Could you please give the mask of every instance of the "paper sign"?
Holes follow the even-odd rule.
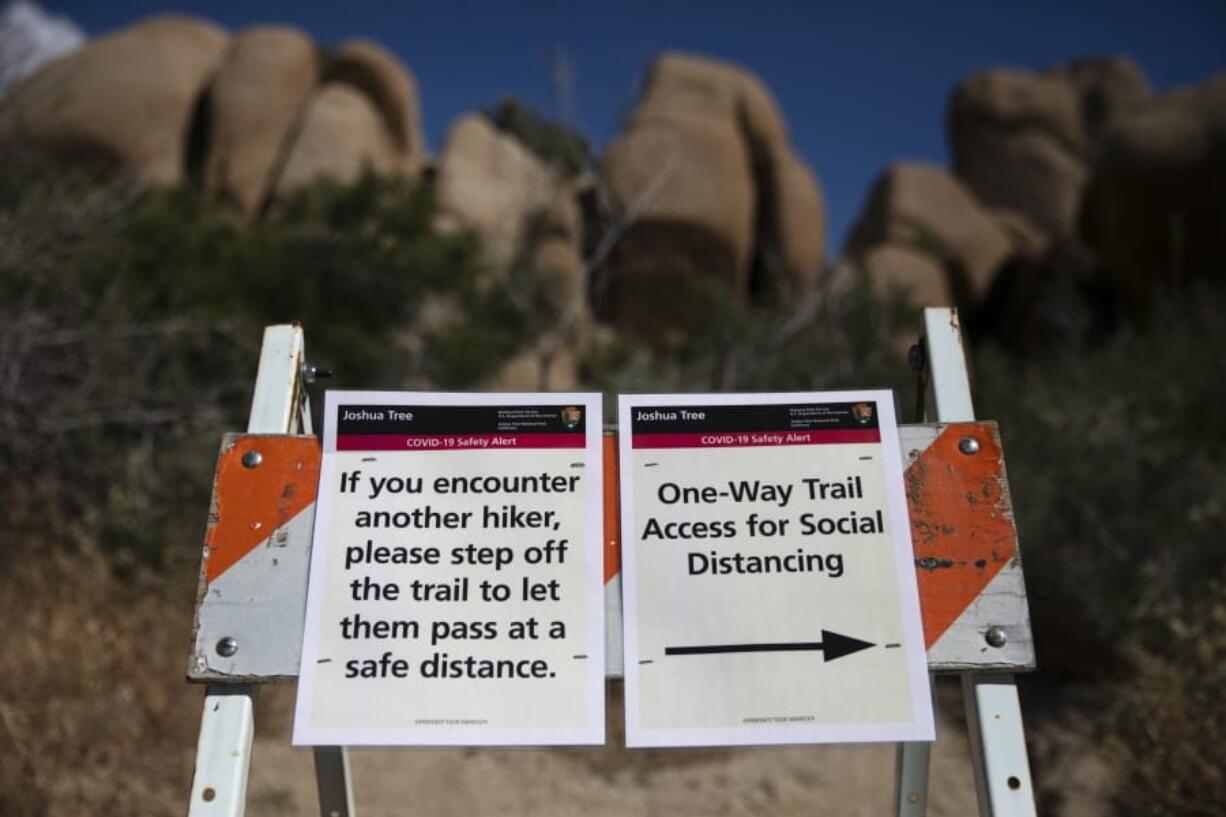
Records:
[[[932,740],[934,730],[920,613],[891,391],[836,393],[622,396],[619,405],[625,630],[626,729],[628,746],[680,746]]]
[[[603,743],[604,726],[601,400],[594,394],[456,394],[328,391],[325,400],[324,441],[294,731],[296,745],[543,745]]]

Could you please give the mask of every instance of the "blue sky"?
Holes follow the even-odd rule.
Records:
[[[297,24],[326,44],[357,36],[373,38],[397,53],[416,74],[422,94],[426,131],[432,149],[438,149],[452,120],[511,93],[550,115],[555,111],[550,54],[563,48],[573,68],[573,102],[566,115],[600,147],[611,138],[634,99],[639,78],[655,53],[679,48],[723,58],[751,67],[771,86],[787,116],[796,147],[818,174],[826,194],[831,226],[830,253],[836,252],[875,176],[891,161],[910,158],[947,162],[944,128],[945,102],[956,81],[975,69],[996,65],[1038,68],[1078,55],[1124,53],[1135,57],[1158,89],[1196,82],[1226,67],[1226,0],[1142,4],[1125,0],[1081,2],[977,3],[968,2],[732,3],[709,0],[705,2],[466,2],[434,3],[312,0],[257,2],[183,0],[177,3],[107,0],[103,2],[44,2],[49,9],[69,16],[93,35],[157,11],[180,11],[206,17],[232,29],[266,21]]]

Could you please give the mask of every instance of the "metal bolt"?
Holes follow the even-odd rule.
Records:
[[[244,467],[251,469],[258,467],[262,462],[263,458],[261,452],[254,450],[249,450],[243,454],[241,461]]]
[[[921,343],[915,343],[910,346],[908,352],[908,363],[911,370],[918,372],[924,369],[925,363],[924,349]]]
[[[978,440],[972,437],[964,437],[959,442],[958,447],[961,453],[969,456],[978,453],[980,449],[980,444]]]
[[[985,634],[985,640],[988,645],[995,648],[1000,648],[1006,645],[1007,639],[1007,635],[1004,629],[999,626],[993,626],[988,628]]]
[[[334,374],[331,370],[322,368],[310,363],[302,363],[300,373],[303,381],[308,384],[314,383],[317,379],[321,379],[330,377]]]
[[[233,637],[227,636],[220,639],[216,645],[216,652],[223,657],[232,657],[238,652],[238,641]]]

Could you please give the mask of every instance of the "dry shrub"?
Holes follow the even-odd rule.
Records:
[[[1185,617],[1169,621],[1171,649],[1167,655],[1139,649],[1133,657],[1134,679],[1119,690],[1114,720],[1123,739],[1116,751],[1128,771],[1117,801],[1120,814],[1154,817],[1221,814],[1226,798],[1226,766],[1221,753],[1226,744],[1226,661],[1226,584],[1216,581],[1212,594]]]
[[[181,815],[187,795],[199,715],[199,694],[185,686],[183,676],[192,593],[191,576],[171,577],[138,570],[121,579],[98,552],[30,551],[24,547],[0,577],[0,616],[7,628],[0,663],[0,811],[8,817],[130,813]]]
[[[199,719],[199,693],[183,685],[196,568],[217,441],[223,430],[243,427],[263,324],[300,319],[308,328],[312,361],[338,370],[337,384],[375,386],[411,380],[461,387],[492,372],[530,337],[504,286],[491,286],[474,237],[433,233],[433,199],[426,188],[368,176],[349,186],[323,184],[285,202],[257,224],[244,224],[220,203],[192,189],[150,191],[122,178],[65,171],[36,150],[0,150],[0,537],[0,617],[8,631],[0,655],[0,815],[183,813]],[[456,302],[456,323],[445,332],[408,334],[420,307],[444,295]]]

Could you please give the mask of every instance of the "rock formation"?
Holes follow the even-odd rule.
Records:
[[[581,295],[583,225],[572,184],[513,137],[498,130],[485,115],[471,114],[458,120],[449,133],[438,162],[435,185],[440,230],[467,228],[476,231],[496,274],[514,288],[519,274],[544,275],[548,284],[548,297],[538,305],[549,330],[541,348],[527,350],[509,363],[490,386],[496,389],[573,388],[575,360],[569,349],[586,328],[586,304]]]
[[[1139,67],[1123,58],[1074,61],[1040,73],[1009,69],[992,69],[971,75],[956,88],[949,105],[949,132],[955,171],[986,206],[1020,212],[1049,234],[1065,235],[1073,233],[1087,180],[1090,155],[1099,135],[1117,118],[1150,103],[1153,94]]]
[[[284,165],[276,185],[276,195],[283,196],[319,178],[326,178],[342,183],[352,183],[367,169],[376,173],[387,174],[399,169],[399,156],[377,108],[369,98],[352,86],[338,82],[328,82],[312,93],[288,147]]]
[[[319,80],[319,57],[314,43],[303,33],[294,28],[266,26],[249,29],[236,36],[226,60],[215,77],[208,92],[207,152],[203,180],[206,188],[230,195],[244,213],[253,214],[265,201],[284,166],[287,137],[303,114],[307,98]]]
[[[229,40],[225,32],[210,23],[179,16],[156,16],[112,34],[96,38],[86,46],[48,64],[12,89],[0,109],[0,141],[19,137],[34,140],[48,148],[74,156],[88,156],[115,163],[152,183],[174,183],[183,177],[190,131],[199,99],[225,57]]]
[[[439,230],[471,229],[482,239],[492,275],[544,273],[554,277],[535,320],[563,325],[535,355],[542,383],[585,324],[589,305],[613,327],[670,343],[710,316],[709,299],[780,304],[816,291],[825,260],[825,216],[820,186],[792,147],[780,108],[762,81],[744,68],[697,56],[667,52],[652,64],[636,106],[599,162],[599,177],[571,178],[533,151],[549,154],[551,141],[479,114],[455,122],[436,166],[427,157],[417,82],[397,58],[372,42],[356,39],[327,54],[301,30],[265,25],[230,35],[208,22],[181,16],[156,16],[98,38],[47,63],[12,86],[0,104],[0,144],[26,139],[68,158],[100,159],[153,184],[194,183],[231,201],[248,218],[259,218],[269,204],[320,178],[349,183],[367,170],[424,179],[435,186]],[[1226,73],[1200,86],[1156,97],[1140,68],[1125,58],[1074,60],[1040,72],[998,68],[975,73],[959,83],[947,107],[952,169],[912,161],[893,164],[877,179],[830,279],[836,284],[867,277],[878,290],[904,289],[918,305],[951,304],[1018,334],[1035,332],[1033,314],[1046,308],[1045,293],[1063,283],[1098,291],[1104,280],[1134,305],[1143,306],[1155,287],[1222,272],[1226,252]],[[73,40],[28,36],[31,5],[19,1],[0,16],[0,84]],[[9,43],[52,42],[35,57]]]
[[[360,39],[347,42],[332,56],[330,72],[335,81],[347,84],[357,89],[373,102],[391,139],[399,170],[408,173],[416,172],[426,160],[426,145],[421,125],[422,121],[419,94],[415,80],[399,60],[374,42]]]
[[[1156,97],[1138,66],[1123,57],[1073,60],[1040,73],[999,68],[976,73],[958,85],[949,105],[949,136],[954,159],[953,176],[936,167],[907,163],[893,166],[876,182],[834,273],[838,283],[866,275],[877,288],[902,287],[918,305],[954,304],[969,313],[969,324],[1019,349],[1037,349],[1061,297],[1081,298],[1092,311],[1106,309],[1114,298],[1142,308],[1156,289],[1199,276],[1219,275],[1226,266],[1226,201],[1220,193],[1226,183],[1226,73],[1199,86]]]
[[[659,338],[682,330],[687,320],[680,312],[679,288],[705,279],[728,289],[739,299],[797,294],[811,288],[819,276],[824,250],[824,214],[820,191],[811,172],[790,148],[786,127],[773,97],[758,78],[740,67],[691,55],[667,54],[653,64],[639,102],[622,134],[611,144],[601,163],[602,177],[615,211],[615,223],[623,230],[596,299],[599,310],[616,323]]]
[[[393,56],[368,40],[346,42],[329,59],[325,78],[318,48],[303,32],[284,26],[262,26],[245,30],[233,38],[213,24],[189,17],[157,16],[93,40],[75,52],[50,63],[14,87],[0,108],[0,141],[27,140],[66,156],[98,158],[154,184],[175,184],[197,174],[204,187],[230,197],[245,214],[256,215],[272,196],[282,196],[320,177],[350,182],[367,168],[380,173],[416,174],[427,163],[416,84],[408,70]]]
[[[990,215],[958,179],[939,166],[923,163],[899,163],[889,168],[874,184],[865,206],[847,242],[847,254],[856,259],[877,289],[911,288],[913,301],[931,306],[956,305],[966,308],[981,299],[989,288],[996,269],[1013,250],[1015,244],[1008,231]]]
[[[460,118],[451,128],[437,165],[435,187],[440,226],[444,229],[467,227],[476,230],[491,262],[502,267],[525,264],[549,266],[572,290],[580,278],[582,226],[573,190],[557,173],[514,138],[496,129],[485,115],[473,114]]]
[[[1190,278],[1215,276],[1220,279],[1226,271],[1226,106],[1226,73],[1220,73],[1201,85],[1171,93],[1150,106],[1119,116],[1103,131],[1092,166],[1092,179],[1082,213],[1083,235],[1097,252],[1104,271],[1134,307],[1145,305],[1156,288],[1181,284]]]

